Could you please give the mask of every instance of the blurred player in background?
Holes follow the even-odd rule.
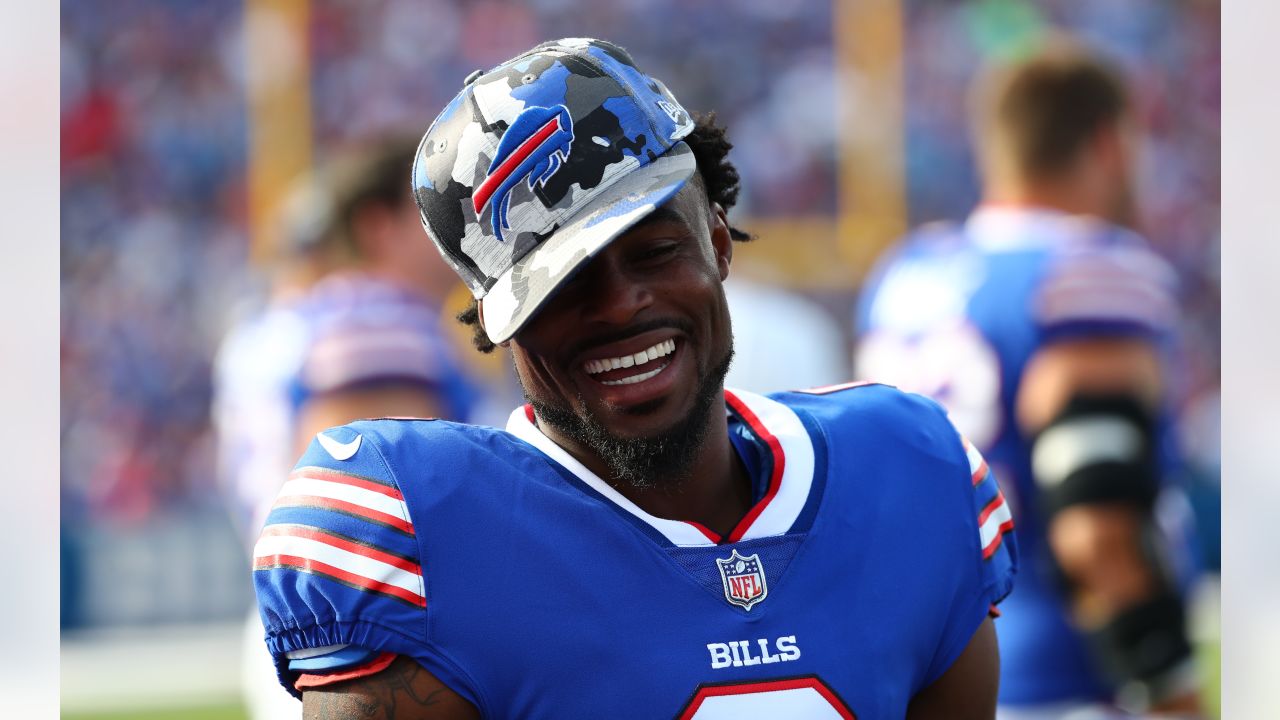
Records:
[[[272,280],[272,296],[265,311],[234,328],[225,340],[217,358],[215,415],[223,480],[248,545],[252,545],[293,461],[322,429],[363,418],[389,416],[469,418],[479,393],[460,368],[449,336],[441,326],[442,306],[457,278],[422,236],[422,226],[407,180],[418,138],[388,138],[350,149],[298,185],[283,212],[286,248]],[[248,702],[253,718],[300,717],[301,704],[275,683],[269,657],[262,647],[263,629],[255,611],[248,628],[245,677]]]
[[[933,396],[947,407],[953,420],[989,459],[1013,505],[1026,567],[1004,609],[1000,637],[1002,718],[1108,716],[1119,692],[1148,711],[1197,712],[1195,672],[1186,632],[1176,547],[1158,527],[1161,493],[1169,383],[1162,361],[1177,319],[1172,271],[1133,230],[1136,134],[1125,88],[1116,72],[1075,45],[1055,40],[1029,60],[994,70],[974,90],[974,121],[985,187],[983,201],[962,226],[925,225],[890,252],[867,284],[859,309],[858,375]]]

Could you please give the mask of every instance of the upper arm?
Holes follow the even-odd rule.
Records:
[[[349,718],[376,720],[469,720],[480,717],[476,708],[412,659],[400,656],[387,668],[375,674],[347,681],[306,690],[303,694],[303,715],[306,720],[343,720]]]
[[[965,667],[973,663],[973,655],[983,655],[981,640],[990,629],[993,606],[1001,602],[1013,588],[1019,564],[1019,552],[1013,532],[1014,517],[997,480],[979,450],[948,426],[947,430],[962,451],[957,477],[948,473],[954,485],[936,496],[945,510],[931,525],[939,538],[946,538],[948,542],[934,546],[932,552],[939,553],[949,571],[935,573],[936,595],[940,601],[936,612],[940,615],[941,635],[932,642],[932,656],[927,668],[914,687],[917,693],[925,693],[944,677],[957,674],[957,666]]]
[[[1154,406],[1163,391],[1160,345],[1174,333],[1177,321],[1176,276],[1169,265],[1135,236],[1117,236],[1117,243],[1069,250],[1052,258],[1032,300],[1032,312],[1043,343],[1022,372],[1016,402],[1017,421],[1024,432],[1033,433],[1047,424],[1075,394],[1107,394],[1122,392]]]
[[[1157,410],[1167,392],[1161,347],[1173,333],[1177,318],[1171,270],[1149,250],[1135,245],[1097,249],[1061,258],[1050,268],[1036,301],[1037,317],[1045,343],[1025,365],[1015,400],[1017,425],[1032,444],[1038,493],[1045,513],[1049,549],[1058,569],[1072,582],[1075,619],[1089,623],[1150,594],[1155,580],[1144,557],[1144,529],[1149,511],[1138,498],[1116,495],[1123,487],[1153,493],[1156,482],[1153,466],[1155,429],[1144,416]],[[1121,453],[1083,433],[1089,427],[1110,428],[1118,418],[1141,440]],[[1092,485],[1075,485],[1068,493],[1066,479],[1091,468],[1113,468]],[[1110,429],[1107,437],[1126,437]],[[1051,462],[1042,470],[1041,457]]]
[[[1048,424],[1065,406],[1072,396],[1083,393],[1096,394],[1124,393],[1154,406],[1163,392],[1162,369],[1158,349],[1149,339],[1138,337],[1063,340],[1046,346],[1038,351],[1027,364],[1019,385],[1016,402],[1018,424],[1025,432],[1032,433]]]
[[[999,658],[993,621],[988,617],[980,625],[959,657],[941,676],[914,696],[909,704],[906,716],[906,720],[989,720],[995,716],[999,676]]]
[[[425,633],[426,591],[414,516],[379,443],[382,427],[375,423],[357,423],[328,431],[315,438],[278,495],[254,551],[254,584],[267,641],[283,684],[296,693],[316,686],[299,680],[315,674],[354,677],[354,670],[369,669],[370,656],[411,656],[429,664],[432,650]],[[402,434],[401,424],[390,423],[385,431]]]

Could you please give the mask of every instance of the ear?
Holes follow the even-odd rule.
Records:
[[[721,281],[727,279],[733,253],[733,242],[727,221],[727,213],[719,203],[713,202],[710,205],[710,228],[711,238]]]
[[[481,332],[485,332],[484,311],[484,299],[482,298],[477,301],[477,314],[478,324]],[[509,348],[512,339],[510,338],[502,342],[494,344],[498,347]]]
[[[484,299],[482,298],[477,301],[477,318],[480,331],[482,332],[486,332],[484,317]]]

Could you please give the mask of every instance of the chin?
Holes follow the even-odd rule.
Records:
[[[723,381],[732,358],[730,349],[718,364],[702,375],[692,392],[675,393],[624,408],[613,408],[607,421],[587,410],[579,397],[581,413],[533,403],[540,418],[591,450],[609,466],[613,479],[640,488],[681,481],[687,477],[707,435],[711,413],[716,410],[716,401],[723,395]],[[676,398],[686,398],[679,413],[672,409]]]

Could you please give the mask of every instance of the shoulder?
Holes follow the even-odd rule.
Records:
[[[872,278],[882,274],[891,267],[904,262],[923,261],[939,256],[947,256],[966,249],[968,242],[963,225],[948,221],[936,221],[920,225],[894,242],[878,261],[872,273]]]
[[[485,486],[491,483],[475,483],[476,477],[499,477],[498,465],[529,463],[532,449],[500,430],[437,420],[405,419],[361,420],[318,432],[278,492],[256,553],[259,560],[273,554],[269,548],[280,542],[266,540],[281,536],[325,534],[353,540],[360,549],[318,538],[341,549],[365,555],[368,548],[379,548],[397,557],[416,557],[426,515],[439,511],[442,501],[461,485]]]
[[[1177,272],[1141,236],[1118,227],[1098,225],[1096,231],[1077,241],[1056,245],[1048,255],[1032,310],[1039,324],[1051,330],[1069,333],[1120,332],[1165,333],[1177,323]]]
[[[1067,270],[1092,263],[1095,267],[1146,279],[1152,282],[1168,285],[1176,284],[1176,273],[1171,264],[1158,253],[1146,238],[1133,231],[1117,226],[1098,223],[1091,226],[1093,231],[1083,235],[1074,242],[1067,242],[1054,246],[1050,261],[1058,270]]]
[[[908,251],[921,252],[951,249],[965,244],[966,239],[963,225],[952,221],[944,221],[925,222],[913,229],[901,239],[898,246]]]
[[[938,318],[961,312],[977,278],[981,277],[982,256],[969,240],[961,225],[939,222],[925,225],[915,230],[881,256],[864,284],[860,296],[858,311],[859,323],[865,327],[916,327],[929,324]]]
[[[955,636],[949,640],[957,654],[991,605],[1009,593],[1016,568],[1016,546],[1008,536],[1013,522],[998,485],[980,452],[960,434],[939,404],[926,397],[875,383],[849,383],[770,397],[811,418],[826,437],[829,448],[829,472],[844,511],[859,512],[872,505],[877,516],[895,518],[895,531],[904,539],[902,547],[912,549],[912,561],[935,568],[939,586],[961,587],[970,604],[956,612],[965,618]]]
[[[934,539],[923,545],[956,562],[957,579],[991,589],[987,602],[996,602],[1009,591],[1016,568],[1016,550],[1011,543],[1002,551],[1013,521],[989,467],[979,451],[960,434],[938,402],[882,384],[852,383],[771,397],[814,419],[829,443],[832,478],[854,491],[841,495],[861,507],[876,503],[882,512],[902,518],[898,530]]]
[[[854,381],[840,384],[805,389],[771,396],[776,400],[792,408],[806,412],[825,428],[833,428],[877,426],[889,431],[903,427],[917,425],[922,422],[928,425],[940,424],[950,427],[945,412],[938,403],[922,395],[903,391],[892,385],[868,381]]]
[[[253,553],[254,583],[268,644],[283,679],[297,674],[287,671],[288,662],[312,650],[349,644],[370,652],[406,655],[431,662],[425,615],[431,605],[431,562],[458,545],[439,525],[484,517],[500,523],[498,510],[510,493],[505,489],[531,472],[534,450],[503,431],[436,420],[382,419],[355,422],[319,432],[280,489]],[[513,472],[501,472],[495,463],[520,464]],[[445,665],[432,665],[432,672],[444,671]]]
[[[982,454],[955,427],[943,408],[932,399],[880,384],[854,383],[791,394],[777,399],[818,419],[832,447],[833,473],[864,478],[847,497],[861,506],[874,504],[886,514],[899,518],[898,531],[913,538],[908,544],[925,554],[915,556],[922,563],[937,563],[937,576],[947,575],[972,600],[961,629],[950,641],[958,653],[992,604],[999,602],[1011,589],[1017,569],[1017,547],[1010,535],[1014,521],[998,484]]]
[[[777,394],[770,397],[798,412],[824,435],[828,444],[855,451],[862,461],[901,467],[905,464],[921,468],[938,463],[943,467],[968,467],[961,438],[942,407],[935,401],[922,395],[903,391],[890,385],[868,382],[852,382],[843,384]]]
[[[299,466],[335,467],[359,474],[382,477],[397,484],[403,482],[405,474],[412,474],[415,486],[431,478],[446,476],[458,470],[481,464],[522,461],[531,456],[532,448],[505,431],[491,427],[434,419],[408,418],[380,418],[357,421],[318,433],[299,462]]]

